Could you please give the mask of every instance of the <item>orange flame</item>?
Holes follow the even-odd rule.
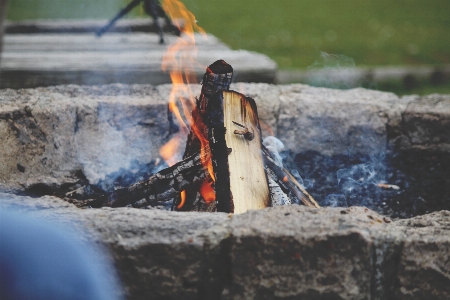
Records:
[[[186,190],[182,190],[180,194],[181,200],[180,204],[177,207],[177,209],[181,209],[184,205],[186,200]]]
[[[162,64],[162,70],[166,72],[170,72],[170,76],[173,83],[169,98],[169,109],[176,117],[180,125],[182,134],[187,134],[189,131],[188,126],[184,120],[189,120],[189,124],[201,143],[201,162],[207,169],[213,181],[215,180],[205,125],[197,120],[195,124],[189,116],[193,107],[195,107],[195,99],[193,91],[191,89],[190,84],[197,83],[197,79],[195,69],[199,66],[197,60],[197,50],[195,38],[195,31],[206,37],[205,31],[196,24],[195,16],[187,9],[183,3],[178,0],[162,0],[162,6],[175,25],[182,29],[183,34],[178,38],[176,43],[171,44],[163,57]],[[170,166],[176,162],[174,158],[181,138],[177,135],[160,149],[160,153],[163,158]],[[215,192],[211,183],[205,180],[200,187],[200,193],[207,204],[215,200]],[[186,193],[181,192],[181,202],[178,208],[183,207]],[[178,103],[181,105],[183,111],[184,119],[179,109]]]
[[[268,124],[261,120],[259,120],[260,126],[263,131],[266,131],[269,136],[274,136],[274,133],[272,129]]]
[[[197,65],[197,49],[195,41],[195,31],[199,32],[206,36],[205,31],[196,24],[195,16],[187,9],[183,3],[178,0],[164,0],[161,5],[172,21],[175,25],[182,29],[182,34],[175,43],[169,45],[168,49],[164,55],[162,61],[162,70],[169,73],[173,83],[169,98],[169,109],[176,117],[184,134],[188,134],[188,127],[176,103],[181,103],[184,116],[189,116],[192,108],[195,104],[194,98],[194,94],[190,87],[190,83],[197,83],[195,69]]]
[[[201,144],[201,161],[204,166],[206,166],[209,173],[213,181],[215,181],[215,177],[214,175],[211,157],[211,155],[209,151],[209,142],[207,138],[206,137],[206,132],[205,134],[206,129],[204,124],[198,121],[197,120],[197,124],[193,124],[192,128],[194,132],[199,139]]]
[[[178,0],[163,0],[162,7],[173,21],[174,24],[182,29],[183,35],[177,39],[177,42],[170,45],[162,60],[162,71],[169,72],[173,85],[169,98],[169,107],[176,117],[185,133],[187,133],[187,127],[176,104],[178,99],[182,105],[184,115],[189,116],[190,112],[189,105],[184,102],[186,95],[190,101],[190,108],[195,104],[194,95],[189,85],[192,83],[197,83],[195,69],[197,65],[197,49],[195,41],[195,31],[199,32],[206,36],[205,31],[196,24],[195,16],[187,9],[183,3]]]
[[[209,204],[215,200],[216,194],[215,196],[215,191],[211,184],[211,183],[206,180],[201,184],[200,189],[200,193],[206,204]]]
[[[160,155],[169,166],[171,166],[178,162],[178,158],[177,156],[180,143],[182,139],[180,135],[176,135],[171,139],[166,143],[166,144],[161,147],[159,151]]]

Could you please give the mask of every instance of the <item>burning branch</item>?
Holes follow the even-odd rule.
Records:
[[[120,207],[130,205],[137,208],[148,206],[152,206],[174,199],[181,192],[190,186],[197,186],[208,178],[207,170],[204,169],[201,163],[202,158],[199,152],[153,175],[147,180],[135,183],[129,187],[119,189],[96,200],[84,204],[81,206],[103,207],[101,206],[114,207]],[[209,148],[204,153],[209,154]]]
[[[298,204],[302,204],[306,206],[316,208],[320,208],[320,207],[310,194],[304,188],[286,168],[281,167],[276,164],[271,155],[269,151],[263,146],[263,151],[266,162],[267,168],[266,166],[267,171],[271,176],[272,180],[276,182],[284,193],[285,193],[292,203]]]

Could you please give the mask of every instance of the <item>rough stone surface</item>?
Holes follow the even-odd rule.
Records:
[[[449,253],[450,241],[449,237],[450,223],[450,211],[441,211],[430,214],[396,222],[387,228],[395,228],[403,233],[405,237],[398,257],[397,272],[395,278],[397,287],[393,289],[396,298],[403,299],[446,299],[450,298],[450,268]]]
[[[117,209],[95,209],[81,210],[57,198],[47,196],[35,199],[27,197],[21,197],[8,194],[0,194],[0,207],[25,208],[29,213],[66,223],[73,224],[83,238],[87,238],[107,246],[114,259],[117,269],[125,287],[125,293],[129,294],[129,299],[198,299],[200,295],[204,299],[217,299],[219,291],[217,285],[222,274],[215,270],[223,263],[220,258],[221,252],[221,243],[229,233],[226,225],[228,217],[224,214],[179,213],[156,210],[144,210],[123,208]]]
[[[0,154],[0,190],[22,190],[40,183],[48,185],[70,183],[77,179],[80,170],[94,185],[107,174],[129,166],[132,161],[147,163],[158,157],[158,149],[166,140],[168,127],[167,114],[167,101],[161,97],[153,86],[129,86],[113,85],[100,87],[87,87],[71,86],[22,90],[2,90],[0,98],[0,131],[1,135]]]
[[[129,208],[109,209],[77,209],[72,205],[53,197],[32,198],[0,193],[0,208],[9,207],[21,208],[28,213],[59,221],[73,223],[82,238],[87,238],[106,245],[113,257],[129,299],[448,299],[450,295],[450,267],[448,259],[450,248],[450,211],[442,211],[406,220],[391,221],[363,207],[311,209],[296,205],[266,209],[233,216],[221,213],[179,213],[154,210],[141,210]]]
[[[322,88],[313,88],[303,85],[282,86],[282,93],[280,97],[280,109],[277,132],[282,133],[283,139],[289,149],[295,149],[299,152],[304,151],[322,149],[318,151],[328,155],[339,154],[349,154],[349,149],[353,152],[380,154],[386,151],[386,126],[390,118],[401,114],[407,104],[405,100],[398,98],[395,94],[358,88],[349,90],[337,90]]]
[[[13,90],[9,89],[0,90],[0,191],[22,191],[41,183],[50,186],[74,182],[81,176],[86,176],[90,183],[96,184],[105,178],[106,174],[129,168],[132,163],[147,164],[159,157],[158,150],[168,139],[167,106],[171,85],[124,85],[117,84],[91,87],[70,85],[45,88]],[[450,150],[450,95],[412,96],[399,98],[394,94],[363,89],[339,90],[310,87],[306,85],[280,85],[236,83],[231,88],[254,98],[257,103],[261,120],[272,128],[275,134],[293,154],[313,150],[325,155],[350,155],[355,153],[382,156],[389,152],[414,151],[420,155],[425,151],[446,155]],[[200,85],[193,85],[193,95],[199,95]]]
[[[450,95],[444,95],[435,94],[423,97],[411,96],[404,98],[407,105],[402,114],[400,119],[395,119],[389,122],[390,130],[390,137],[389,142],[391,147],[401,150],[419,150],[426,149],[431,151],[446,152],[450,152]]]
[[[373,264],[371,251],[372,243],[371,231],[381,227],[383,222],[381,217],[370,211],[364,212],[363,208],[344,209],[345,214],[341,214],[339,210],[325,209],[318,210],[295,206],[254,212],[232,217],[232,247],[231,251],[233,271],[233,280],[231,288],[232,299],[292,299],[296,296],[300,299],[369,299]]]

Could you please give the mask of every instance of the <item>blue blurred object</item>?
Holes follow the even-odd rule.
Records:
[[[71,230],[59,224],[35,218],[18,211],[0,210],[0,299],[15,300],[48,300],[53,299],[78,300],[118,300],[122,297],[117,293],[120,289],[113,267],[106,265],[106,260],[95,246],[80,242]]]

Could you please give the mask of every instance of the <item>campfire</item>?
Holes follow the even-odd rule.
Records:
[[[0,187],[17,195],[2,193],[3,205],[20,206],[46,218],[72,218],[76,229],[86,224],[84,240],[94,238],[97,244],[104,243],[111,252],[130,298],[203,299],[277,297],[373,298],[432,295],[445,297],[448,293],[442,287],[442,280],[448,258],[448,212],[439,212],[403,221],[390,220],[395,216],[384,207],[412,215],[448,207],[448,138],[433,131],[437,128],[450,129],[448,105],[450,98],[399,98],[391,94],[360,89],[341,91],[298,85],[281,86],[257,83],[233,84],[233,67],[220,57],[212,59],[199,86],[192,70],[196,68],[194,31],[201,32],[192,15],[177,0],[167,0],[162,4],[179,8],[167,12],[172,21],[184,17],[183,33],[164,56],[162,67],[172,77],[173,85],[130,85],[116,84],[97,86],[68,85],[26,90],[0,90],[0,130],[2,134]],[[79,207],[130,207],[142,209],[80,209],[47,195],[59,196]],[[168,213],[159,209],[181,212],[222,212],[235,214]],[[322,206],[368,206],[336,209],[318,209]],[[288,150],[281,152],[282,142],[275,137],[267,124],[271,125]],[[428,191],[433,189],[440,201],[435,201]],[[397,162],[397,166],[388,164],[386,157]],[[285,206],[271,209],[262,209],[271,206]],[[383,217],[368,209],[376,209]]]
[[[260,209],[270,206],[277,206],[289,204],[301,204],[318,209],[319,206],[292,174],[278,162],[272,151],[263,145],[262,134],[255,101],[245,95],[229,90],[231,84],[233,68],[223,60],[219,60],[209,65],[203,78],[203,85],[200,97],[196,99],[190,122],[190,128],[182,160],[155,174],[148,179],[134,184],[129,187],[118,189],[97,199],[88,201],[82,204],[97,207],[106,206],[115,207],[126,206],[139,207],[155,206],[164,202],[172,202],[171,209],[177,211],[215,211],[233,213],[242,213],[252,209]],[[162,154],[168,152],[163,148],[171,148],[175,142],[173,138],[167,145],[163,146]],[[173,103],[170,110],[179,113]]]
[[[240,213],[253,209],[290,204],[301,204],[312,207],[320,207],[305,189],[310,189],[323,206],[343,206],[364,205],[395,216],[391,209],[402,211],[412,206],[411,214],[426,212],[424,201],[414,193],[405,193],[403,186],[410,185],[410,179],[402,173],[385,167],[381,159],[350,156],[329,158],[316,153],[306,152],[296,157],[294,162],[282,163],[277,151],[279,141],[273,137],[266,138],[263,143],[261,128],[267,129],[267,125],[259,120],[255,101],[245,95],[230,90],[234,69],[221,59],[206,68],[202,83],[202,90],[198,96],[190,87],[198,82],[193,70],[199,67],[196,58],[197,51],[194,31],[204,34],[204,30],[197,25],[194,16],[177,0],[163,1],[163,6],[171,20],[183,20],[183,33],[174,44],[170,44],[162,62],[162,69],[169,73],[173,83],[169,97],[168,118],[170,126],[166,132],[171,138],[160,150],[160,156],[169,167],[161,170],[159,158],[154,162],[154,166],[137,166],[128,168],[141,170],[133,175],[111,174],[111,184],[105,186],[88,184],[60,196],[78,205],[95,207],[108,206],[158,207],[178,211],[215,211]],[[335,173],[337,177],[336,184],[330,175]],[[297,167],[304,179],[296,171]],[[373,199],[371,203],[363,199]]]
[[[219,60],[208,66],[203,77],[201,94],[196,99],[190,88],[190,84],[196,83],[196,77],[193,72],[197,64],[196,57],[195,32],[205,33],[203,29],[198,26],[192,13],[178,0],[166,0],[161,4],[171,20],[183,20],[183,34],[176,43],[170,45],[162,60],[162,69],[170,74],[173,86],[169,99],[169,107],[170,132],[179,131],[160,151],[161,156],[169,166],[149,178],[82,204],[96,207],[107,206],[114,207],[130,205],[134,207],[155,206],[166,202],[171,204],[171,209],[177,211],[215,211],[233,213],[242,213],[248,210],[295,203],[315,207],[320,207],[289,171],[283,167],[263,143],[261,128],[255,101],[244,95],[230,90],[233,74],[233,68],[223,60]],[[177,158],[180,146],[187,136],[187,142],[180,162]],[[178,126],[173,121],[172,114],[177,118]]]
[[[433,106],[441,100],[438,95],[431,100],[407,98],[399,99],[393,95],[358,89],[345,91],[318,89],[297,85],[284,86],[240,83],[232,84],[232,78],[242,78],[242,65],[225,54],[215,55],[199,64],[196,59],[196,40],[204,31],[196,25],[195,18],[180,2],[167,0],[162,2],[174,24],[183,18],[181,36],[168,38],[177,42],[160,49],[169,49],[162,60],[162,67],[172,80],[172,85],[51,87],[45,90],[11,92],[5,90],[2,94],[20,104],[12,112],[6,107],[1,121],[4,127],[22,133],[16,136],[5,132],[4,141],[18,142],[5,147],[2,187],[6,190],[33,196],[56,195],[80,206],[129,206],[166,209],[178,211],[219,211],[239,213],[251,209],[297,203],[317,207],[309,192],[321,206],[366,206],[386,216],[404,218],[446,208],[448,155],[438,149],[446,149],[446,137],[435,129],[446,131],[446,111]],[[42,98],[25,97],[28,102],[22,102],[22,93],[52,93],[59,106],[43,104]],[[222,57],[236,68],[234,74],[231,66],[222,61],[211,64],[206,70],[202,86],[197,84],[207,64]],[[280,141],[269,135],[267,122],[287,147],[278,154]],[[74,129],[63,132],[49,116],[57,120],[64,120],[67,128],[73,125]],[[89,99],[89,107],[79,104],[91,97],[98,98],[95,103]],[[28,158],[21,158],[9,153],[23,153]],[[110,95],[116,99],[112,103],[102,95]],[[51,139],[43,139],[41,131]],[[167,100],[169,113],[166,117]]]

